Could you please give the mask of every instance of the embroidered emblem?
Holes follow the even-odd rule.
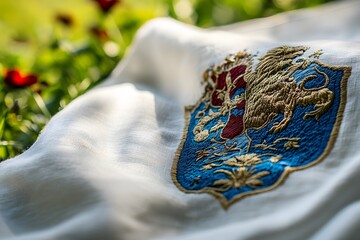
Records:
[[[219,199],[225,209],[238,200],[246,196],[271,190],[283,182],[290,172],[310,167],[323,159],[332,148],[339,128],[346,99],[346,84],[352,67],[340,66],[331,66],[318,61],[323,51],[319,50],[305,57],[308,48],[301,46],[293,47],[283,46],[272,49],[259,58],[244,51],[226,58],[224,62],[207,70],[204,74],[205,93],[195,106],[187,107],[185,111],[186,121],[183,139],[179,147],[173,164],[172,173],[174,182],[182,191],[192,193],[210,193]]]

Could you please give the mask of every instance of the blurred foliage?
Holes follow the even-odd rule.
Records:
[[[227,24],[253,18],[268,16],[280,12],[306,7],[315,6],[330,0],[174,0],[139,0],[135,1],[125,0],[61,0],[56,1],[42,0],[1,0],[0,5],[0,99],[0,161],[19,154],[31,145],[52,116],[67,105],[71,100],[82,94],[106,77],[121,59],[132,40],[137,29],[145,22],[153,17],[169,16],[184,22],[202,27],[207,27]],[[28,76],[36,76],[36,83],[16,86],[16,82],[12,85],[7,84],[12,81],[26,81]],[[22,76],[16,79],[8,74],[10,70],[18,71]]]

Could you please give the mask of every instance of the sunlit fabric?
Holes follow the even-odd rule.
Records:
[[[293,12],[218,28],[204,30],[183,24],[170,19],[156,19],[149,22],[140,29],[131,49],[127,55],[105,82],[75,100],[53,117],[33,146],[16,158],[0,163],[0,238],[5,240],[94,239],[168,239],[176,240],[203,239],[353,239],[360,235],[360,152],[359,99],[360,59],[360,1],[340,1],[317,8]],[[241,199],[225,209],[213,195],[205,193],[198,194],[182,192],[173,181],[172,170],[176,152],[182,139],[185,123],[184,106],[195,104],[205,92],[202,84],[203,72],[211,66],[222,62],[227,56],[244,50],[261,56],[278,46],[306,46],[313,51],[322,49],[321,62],[328,65],[351,67],[351,74],[347,80],[346,101],[341,124],[334,144],[327,157],[314,166],[291,173],[281,185],[269,191]],[[109,45],[109,52],[118,51]],[[318,71],[331,71],[320,67]]]

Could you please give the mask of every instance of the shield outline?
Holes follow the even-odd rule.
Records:
[[[202,103],[205,91],[195,105],[185,106],[184,116],[185,114],[185,123],[181,141],[176,151],[171,170],[171,176],[174,183],[178,189],[185,193],[195,193],[199,194],[206,193],[213,195],[217,198],[224,209],[228,209],[231,205],[248,196],[262,193],[273,190],[285,182],[286,179],[290,173],[311,167],[319,163],[329,155],[336,141],[340,128],[346,103],[347,95],[347,81],[351,74],[352,66],[336,65],[330,65],[323,63],[318,60],[314,60],[310,62],[315,63],[325,68],[333,70],[342,70],[344,73],[340,81],[340,100],[335,122],[327,144],[322,154],[312,162],[302,166],[296,167],[292,167],[286,166],[281,176],[274,184],[263,189],[256,190],[239,194],[235,196],[229,201],[224,197],[224,195],[208,187],[198,190],[193,190],[185,189],[177,180],[177,168],[179,159],[188,134],[190,119],[192,111],[198,107]]]

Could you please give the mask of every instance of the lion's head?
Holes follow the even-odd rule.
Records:
[[[282,46],[273,49],[269,51],[263,56],[258,60],[260,60],[256,68],[256,70],[257,74],[261,76],[265,74],[266,75],[272,75],[282,70],[287,67],[291,66],[292,63],[295,58],[300,56],[304,54],[304,52],[308,49],[307,47],[299,46],[294,47],[286,46]]]

